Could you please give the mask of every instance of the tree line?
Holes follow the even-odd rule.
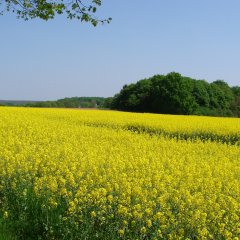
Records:
[[[209,83],[204,80],[197,80],[187,77],[182,76],[178,73],[173,72],[166,75],[156,75],[147,79],[144,79],[128,85],[124,85],[120,92],[111,99],[108,99],[108,108],[125,111],[172,114],[197,115],[240,117],[240,86],[230,87],[227,83],[222,80],[217,80],[211,83]]]
[[[105,100],[103,97],[73,97],[71,98],[67,98],[61,99],[54,101],[44,101],[32,103],[25,104],[26,107],[37,107],[56,108],[99,108],[103,107],[103,104]]]
[[[238,86],[230,87],[224,80],[217,80],[211,83],[209,83],[204,80],[196,80],[192,78],[186,77],[178,73],[173,72],[166,75],[158,75],[138,81],[138,82],[123,86],[119,93],[115,94],[115,96],[107,98],[99,97],[76,97],[60,99],[55,101],[42,101],[35,102],[13,101],[9,102],[5,101],[0,101],[0,105],[33,107],[60,108],[91,108],[110,109],[123,111],[156,113],[169,114],[196,115],[217,116],[240,117],[240,87]]]
[[[54,108],[104,108],[104,104],[106,100],[105,98],[101,97],[73,97],[71,98],[67,98],[61,99],[54,101],[14,101],[8,100],[10,101],[4,100],[0,100],[0,106],[14,106],[29,107],[33,107]]]

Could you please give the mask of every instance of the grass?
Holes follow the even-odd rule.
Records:
[[[13,234],[8,230],[6,225],[4,224],[2,219],[0,219],[0,240],[16,240],[17,238],[13,236]]]

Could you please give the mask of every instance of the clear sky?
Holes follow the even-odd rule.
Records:
[[[148,1],[138,0],[103,0],[103,4],[96,15],[114,18],[111,24],[95,28],[87,24],[83,24],[76,20],[69,20],[61,16],[47,22],[40,20],[31,20],[26,22],[18,19],[12,14],[6,14],[0,18],[0,99],[29,100],[52,100],[66,97],[81,96],[112,96],[120,90],[122,86],[156,74],[164,74],[175,71],[187,76],[198,79],[204,79],[210,82],[219,79],[225,80],[231,86],[240,84],[240,0],[152,0]]]

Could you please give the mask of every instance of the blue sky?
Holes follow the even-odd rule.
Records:
[[[15,15],[9,14],[0,17],[0,42],[1,46],[0,55],[0,99],[52,100],[66,97],[81,96],[112,96],[120,90],[122,86],[156,74],[164,74],[175,71],[187,76],[198,79],[204,79],[211,82],[217,79],[225,80],[230,85],[240,85],[240,0],[181,0],[152,0],[148,1],[138,0],[103,0],[103,6],[97,11],[98,16],[112,17],[113,21],[108,25],[93,27],[75,20],[69,20],[61,16],[47,22],[39,20],[24,21],[16,19]]]

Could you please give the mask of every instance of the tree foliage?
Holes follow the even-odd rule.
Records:
[[[81,21],[93,23],[91,24],[95,26],[99,23],[105,23],[105,22],[109,23],[111,20],[111,18],[104,19],[100,19],[95,15],[97,10],[102,4],[102,0],[72,0],[68,1],[64,0],[0,0],[0,4],[2,8],[2,13],[9,11],[16,14],[18,18],[22,18],[25,20],[36,18],[39,18],[45,20],[53,19],[57,14],[64,14],[70,19],[76,18]]]
[[[235,86],[231,88],[232,91],[234,95],[234,100],[232,105],[232,109],[235,116],[239,116],[240,118],[240,88],[239,86]]]
[[[166,75],[156,75],[148,79],[140,80],[136,84],[124,85],[121,91],[113,98],[111,106],[114,109],[127,111],[160,113],[171,114],[183,114],[188,115],[192,114],[199,115],[226,116],[240,116],[239,112],[240,108],[240,92],[239,87],[230,88],[227,83],[222,80],[219,80],[209,83],[203,80],[197,80],[182,76],[178,73],[173,72]]]
[[[49,108],[47,107],[54,108],[103,108],[105,103],[105,99],[101,97],[71,97],[73,98],[68,98],[60,99],[56,101],[44,101],[26,104],[23,106],[32,107],[44,107]]]

